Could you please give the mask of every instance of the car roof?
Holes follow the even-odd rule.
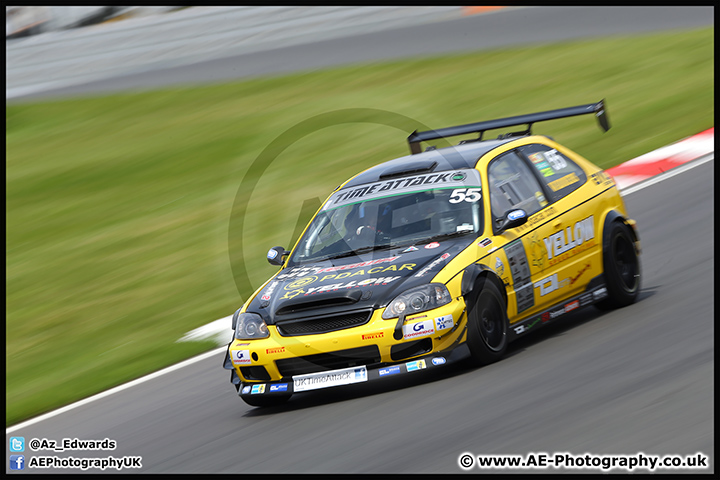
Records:
[[[377,165],[368,169],[353,177],[343,185],[342,189],[375,182],[388,178],[395,178],[422,173],[436,172],[469,168],[474,168],[479,158],[493,149],[519,138],[527,138],[527,136],[520,137],[515,136],[507,138],[471,142],[438,149],[429,150],[421,153],[400,157]]]

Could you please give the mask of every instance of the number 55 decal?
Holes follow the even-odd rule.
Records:
[[[481,199],[481,188],[469,188],[467,189],[454,189],[449,200],[450,203],[459,203],[463,201],[474,203]]]

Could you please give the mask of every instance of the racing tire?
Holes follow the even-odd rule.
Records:
[[[622,222],[616,221],[610,225],[609,243],[603,253],[603,264],[605,281],[608,294],[607,298],[594,305],[601,310],[608,310],[623,307],[631,304],[636,301],[640,288],[640,263],[634,240],[628,226]]]
[[[477,366],[483,366],[499,360],[505,353],[508,342],[508,323],[504,299],[493,281],[485,281],[474,303],[468,312],[468,329],[467,342],[471,353],[470,364]]]
[[[286,403],[291,396],[290,395],[284,396],[271,396],[265,397],[261,395],[255,396],[241,396],[242,400],[246,403],[251,406],[258,407],[269,407],[282,405]]]

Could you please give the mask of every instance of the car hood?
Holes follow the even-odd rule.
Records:
[[[376,251],[366,254],[305,264],[280,270],[255,296],[245,311],[260,314],[268,325],[287,318],[296,318],[344,311],[381,308],[386,305],[397,295],[410,288],[427,283],[451,260],[477,238],[473,234],[457,238]]]

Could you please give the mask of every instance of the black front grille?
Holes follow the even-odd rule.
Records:
[[[371,310],[363,310],[354,312],[318,317],[316,316],[276,322],[278,332],[283,336],[293,336],[315,334],[330,332],[358,326],[368,322],[372,313]]]
[[[363,365],[367,365],[380,362],[380,356],[378,347],[374,345],[333,352],[279,360],[276,361],[276,365],[280,373],[283,377],[347,368]]]

